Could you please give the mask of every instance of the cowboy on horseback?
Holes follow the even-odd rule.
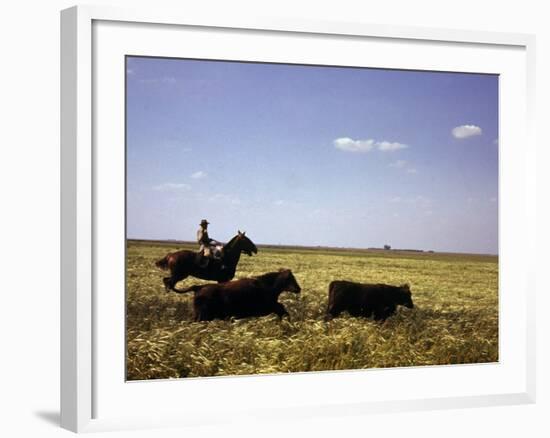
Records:
[[[183,292],[175,288],[176,283],[190,276],[206,280],[216,281],[220,283],[229,281],[234,278],[239,261],[242,253],[251,256],[259,251],[256,246],[245,234],[245,232],[238,231],[236,235],[227,242],[219,252],[221,260],[211,263],[207,257],[204,257],[202,252],[198,252],[187,250],[181,250],[169,253],[161,259],[155,262],[155,266],[163,270],[170,271],[170,276],[162,278],[166,291]],[[203,250],[210,249],[214,241],[208,237],[204,236],[203,230],[207,232],[206,228],[201,221],[201,233],[197,233],[197,239]],[[198,258],[206,258],[208,266],[206,268],[199,265]],[[214,255],[218,251],[218,246]],[[207,220],[205,225],[208,225]]]
[[[210,259],[213,258],[220,259],[221,255],[218,246],[221,244],[215,240],[210,238],[207,230],[209,223],[206,219],[201,220],[199,231],[198,229],[197,234],[197,241],[200,246],[199,250],[197,254],[197,265],[203,268],[207,267]]]

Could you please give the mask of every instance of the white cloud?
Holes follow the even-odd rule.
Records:
[[[273,204],[277,206],[282,206],[285,202],[282,200],[275,200]]]
[[[160,191],[187,191],[191,189],[191,187],[189,184],[179,183],[164,183],[154,186],[153,185],[153,190]]]
[[[136,72],[133,69],[129,68],[127,68],[126,72],[128,75],[132,75]]]
[[[407,173],[411,174],[415,174],[417,173],[417,169],[410,166],[408,162],[404,160],[398,160],[389,164],[388,167],[397,169],[401,169]]]
[[[341,137],[336,139],[335,139],[333,143],[336,148],[344,151],[355,152],[368,152],[374,149],[384,152],[389,151],[393,151],[409,147],[405,144],[396,142],[380,141],[376,141],[372,139],[355,140],[348,137]]]
[[[452,129],[452,134],[455,138],[460,139],[464,139],[469,137],[481,135],[483,130],[478,126],[474,125],[462,125],[456,127]]]
[[[404,160],[398,160],[389,164],[389,167],[396,168],[403,168],[406,166],[407,162]]]
[[[371,139],[367,140],[354,140],[348,137],[342,137],[334,140],[334,146],[341,150],[353,152],[368,152],[373,148],[374,144],[374,140]]]
[[[206,177],[207,175],[208,174],[202,171],[197,171],[192,174],[191,173],[191,178],[196,179],[201,179]]]
[[[381,141],[383,142],[378,142],[376,143],[376,147],[381,151],[393,151],[406,148],[409,147],[405,144],[395,142]]]

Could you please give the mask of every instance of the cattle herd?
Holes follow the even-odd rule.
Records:
[[[239,318],[257,316],[262,316],[274,313],[281,317],[288,316],[288,312],[282,304],[278,302],[279,295],[285,291],[297,294],[301,292],[301,288],[290,269],[282,269],[277,272],[266,273],[260,276],[236,280],[218,284],[212,283],[192,286],[176,292],[194,292],[193,304],[195,321],[208,321],[216,319]],[[413,309],[413,304],[409,285],[395,286],[383,284],[373,284],[357,283],[349,281],[332,281],[329,286],[328,306],[326,316],[327,321],[338,316],[343,312],[347,312],[352,316],[372,317],[378,321],[383,321],[395,312],[398,304]]]

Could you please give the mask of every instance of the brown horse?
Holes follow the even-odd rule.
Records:
[[[222,255],[221,259],[211,259],[206,267],[197,266],[197,252],[193,251],[185,250],[170,253],[154,264],[164,270],[170,270],[171,276],[163,278],[164,285],[167,292],[171,290],[179,292],[175,287],[176,283],[190,276],[206,280],[212,280],[220,283],[229,281],[234,277],[241,253],[243,252],[250,256],[258,251],[255,245],[243,232],[238,231],[238,234],[223,246]]]

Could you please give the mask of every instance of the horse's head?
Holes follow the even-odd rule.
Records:
[[[252,253],[256,254],[258,251],[256,245],[246,236],[246,232],[242,232],[238,229],[238,233],[235,237],[235,248],[242,252],[246,253],[250,257]]]

